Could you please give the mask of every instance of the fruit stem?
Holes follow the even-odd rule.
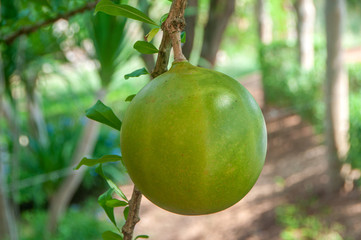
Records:
[[[187,60],[182,52],[181,43],[180,33],[184,30],[185,24],[184,14],[185,8],[187,4],[187,0],[173,0],[167,20],[162,24],[163,35],[161,43],[159,47],[159,52],[157,58],[156,65],[151,75],[152,78],[155,78],[160,75],[167,71],[168,64],[169,60],[169,55],[171,47],[173,46],[174,56],[174,62],[181,62]]]
[[[187,3],[187,0],[173,0],[167,20],[163,23],[162,27],[163,31],[167,32],[168,33],[171,40],[172,45],[174,54],[174,62],[179,62],[187,60],[183,54],[181,44],[181,32],[184,30],[185,26],[185,21],[184,14]]]

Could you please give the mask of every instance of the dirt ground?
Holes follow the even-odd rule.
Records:
[[[341,224],[345,227],[342,233],[343,237],[356,240],[361,239],[361,195],[359,189],[347,193],[343,192],[332,196],[326,194],[325,187],[328,182],[326,152],[322,137],[314,134],[311,126],[303,122],[300,117],[285,110],[273,108],[265,108],[259,75],[252,75],[242,82],[250,91],[263,109],[268,131],[268,151],[265,165],[261,175],[256,184],[247,196],[238,203],[230,208],[218,213],[204,216],[183,216],[170,213],[155,206],[144,197],[142,201],[140,214],[141,220],[136,227],[136,234],[148,234],[150,239],[161,240],[262,240],[271,240],[280,239],[281,227],[276,220],[276,208],[287,203],[297,203],[313,198],[318,200],[313,208],[314,212],[320,211],[323,207],[328,206],[329,211],[326,218],[328,222]],[[131,196],[132,186],[126,186],[124,189],[127,195]]]

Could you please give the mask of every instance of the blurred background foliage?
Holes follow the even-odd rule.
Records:
[[[87,122],[83,112],[97,100],[97,93],[103,89],[107,91],[105,101],[122,120],[127,104],[126,97],[139,91],[149,80],[147,76],[125,81],[124,75],[144,65],[141,57],[132,47],[135,41],[143,39],[144,33],[141,24],[119,17],[113,17],[100,13],[94,16],[91,7],[77,11],[90,3],[85,0],[21,0],[1,1],[0,36],[4,38],[21,29],[75,12],[71,17],[62,18],[27,35],[20,36],[10,44],[1,43],[2,75],[0,97],[11,107],[8,116],[0,118],[0,152],[2,164],[2,175],[7,187],[4,192],[10,196],[19,216],[20,239],[41,239],[47,219],[47,211],[52,197],[63,181],[73,170],[72,160],[79,141],[83,141],[82,132]],[[270,11],[273,24],[273,43],[265,45],[259,43],[254,10],[255,0],[237,0],[234,14],[228,24],[218,51],[216,69],[238,79],[248,74],[262,73],[266,104],[292,109],[315,127],[319,134],[323,129],[324,109],[323,92],[326,58],[323,9],[324,1],[315,0],[317,15],[315,38],[315,67],[309,72],[302,71],[298,64],[295,33],[296,17],[291,0],[280,0],[270,1]],[[92,168],[88,168],[77,192],[71,200],[71,205],[60,222],[56,233],[52,239],[72,239],[76,232],[77,239],[97,239],[109,226],[96,203],[95,197],[104,190],[105,184]],[[355,168],[361,168],[361,63],[348,64],[350,91],[350,148],[347,160]],[[307,239],[322,239],[318,234],[321,228],[336,235],[340,226],[325,226],[317,217],[311,218],[303,215],[303,206],[286,206],[276,210],[284,230],[282,239],[292,239],[293,229],[302,229]],[[347,0],[348,19],[345,34],[345,48],[359,47],[361,3],[357,0]],[[98,135],[92,156],[97,157],[108,154],[120,154],[119,143],[119,133],[102,126]],[[193,49],[190,60],[193,64],[202,63],[201,51],[204,29],[208,16],[209,0],[200,0]],[[122,164],[106,164],[103,171],[120,184],[126,184],[129,180]],[[149,0],[149,14],[155,20],[168,11],[171,2]],[[145,1],[129,1],[135,7]],[[154,40],[156,47],[161,40],[158,35]]]

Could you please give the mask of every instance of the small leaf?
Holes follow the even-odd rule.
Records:
[[[132,101],[132,99],[137,95],[135,94],[131,94],[133,95],[129,95],[125,100],[126,101]]]
[[[125,220],[127,220],[129,212],[129,207],[126,207],[123,212],[123,213]]]
[[[113,181],[108,178],[106,178],[106,180],[108,184],[114,191],[117,195],[127,201],[128,201],[127,197],[125,195]]]
[[[107,231],[103,233],[102,236],[103,240],[123,240],[123,237],[118,234],[111,231]]]
[[[99,205],[103,208],[106,214],[111,221],[114,225],[116,228],[117,226],[114,215],[114,208],[112,207],[107,206],[106,203],[107,201],[112,199],[113,189],[108,189],[106,192],[99,196],[98,201]]]
[[[152,40],[157,33],[159,32],[160,28],[158,27],[153,29],[145,36],[145,40],[149,42],[152,41]]]
[[[106,201],[106,206],[111,207],[123,207],[128,205],[128,203],[127,202],[116,199],[111,199]]]
[[[96,104],[87,110],[86,111],[86,116],[91,119],[107,125],[117,130],[120,130],[122,123],[114,113],[111,108],[105,105],[99,100],[98,100]]]
[[[134,45],[133,47],[139,52],[145,54],[151,54],[158,53],[159,51],[153,44],[145,41],[137,41]]]
[[[105,155],[98,159],[91,159],[84,157],[80,162],[74,169],[76,170],[79,169],[82,165],[89,166],[93,166],[100,163],[114,162],[121,161],[122,159],[122,157],[117,155]]]
[[[98,164],[100,165],[95,169],[96,173],[97,173],[106,180],[109,186],[115,193],[126,201],[128,202],[129,201],[125,195],[113,181],[106,176],[105,175],[102,168],[102,164]]]
[[[109,0],[102,0],[96,5],[95,12],[96,14],[99,10],[110,15],[115,16],[121,16],[129,18],[154,25],[158,26],[153,20],[149,18],[146,14],[135,8],[125,4],[116,4]]]
[[[141,238],[146,239],[150,238],[149,237],[148,235],[138,235],[134,240]]]
[[[165,22],[168,17],[169,14],[167,13],[163,15],[160,19],[160,25]]]
[[[138,69],[130,73],[125,75],[124,77],[126,80],[130,78],[131,77],[138,77],[142,75],[149,74],[147,70],[144,68],[140,68],[142,69]]]
[[[186,33],[184,30],[181,34],[181,43],[185,43],[186,41]]]

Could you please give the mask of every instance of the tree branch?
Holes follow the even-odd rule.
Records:
[[[8,46],[9,45],[15,40],[19,37],[23,35],[27,35],[30,34],[43,27],[51,24],[55,22],[60,19],[68,19],[73,16],[77,14],[82,13],[85,11],[93,9],[96,5],[98,1],[94,1],[86,4],[83,6],[77,9],[71,11],[64,14],[60,14],[52,18],[46,20],[42,22],[37,23],[32,26],[25,27],[16,31],[13,33],[9,35],[4,37],[1,41],[5,42]]]
[[[129,212],[128,217],[122,229],[122,232],[124,236],[124,240],[132,240],[134,230],[135,226],[139,221],[140,220],[139,216],[139,212],[142,195],[142,194],[134,185],[132,196],[129,202]]]
[[[167,20],[162,24],[163,35],[159,50],[158,56],[155,68],[151,75],[154,78],[158,76],[167,71],[167,67],[169,62],[169,55],[171,46],[173,46],[174,56],[174,61],[177,62],[186,60],[182,52],[181,45],[180,33],[185,27],[184,13],[187,2],[187,0],[173,0],[170,11]]]
[[[163,31],[165,31],[169,34],[171,41],[174,53],[174,61],[176,62],[185,61],[186,59],[182,52],[181,43],[181,39],[180,35],[182,31],[183,31],[185,27],[185,23],[184,14],[187,3],[187,0],[180,0],[176,1],[173,1],[172,4],[167,20],[164,23],[162,27]]]
[[[168,64],[169,62],[169,58],[171,46],[171,40],[168,34],[164,30],[162,40],[160,45],[157,59],[155,68],[154,69],[151,75],[153,79],[154,78],[158,76],[167,71]]]

